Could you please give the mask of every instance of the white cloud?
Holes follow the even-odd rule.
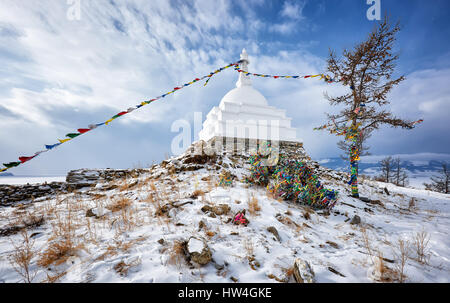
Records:
[[[280,12],[281,16],[296,20],[299,20],[304,19],[303,12],[304,6],[305,8],[306,1],[285,1]]]

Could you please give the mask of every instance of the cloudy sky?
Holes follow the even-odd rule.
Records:
[[[278,74],[305,74],[323,72],[329,48],[339,52],[364,39],[376,23],[365,16],[369,6],[365,0],[248,0],[244,1],[208,0],[153,0],[149,1],[129,0],[0,0],[0,140],[0,163],[16,161],[19,156],[30,156],[47,144],[55,144],[68,133],[92,123],[103,122],[116,113],[166,92],[177,86],[239,59],[242,48],[246,48],[251,59],[250,72]],[[397,74],[404,74],[407,79],[391,95],[391,109],[397,115],[411,120],[422,118],[426,121],[413,131],[384,129],[374,134],[369,143],[372,154],[450,153],[450,127],[448,121],[450,109],[450,22],[447,15],[450,10],[450,2],[446,0],[423,1],[415,0],[381,0],[382,14],[388,13],[392,20],[399,20],[403,28],[399,35],[396,50],[400,55]],[[170,131],[173,121],[184,119],[193,124],[194,112],[202,112],[204,117],[236,83],[237,73],[231,69],[214,77],[206,87],[198,83],[82,136],[11,171],[15,174],[59,175],[76,168],[119,168],[143,166],[158,162],[170,154],[171,142],[178,133]],[[311,130],[325,121],[325,112],[333,112],[323,97],[325,91],[335,95],[347,89],[337,84],[330,85],[314,80],[254,79],[252,84],[265,95],[271,105],[287,110],[308,153],[315,159],[339,155],[335,136]]]

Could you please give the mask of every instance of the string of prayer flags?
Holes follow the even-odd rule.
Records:
[[[268,78],[272,78],[277,79],[281,78],[290,79],[288,78],[297,79],[303,79],[320,77],[319,80],[323,80],[328,83],[331,83],[336,82],[329,76],[324,74],[310,75],[306,75],[302,76],[298,75],[275,75],[265,74],[253,73],[240,69],[239,66],[236,66],[235,69],[237,72],[245,74],[247,76],[254,76]]]
[[[204,86],[206,86],[214,75],[219,73],[228,68],[234,67],[236,71],[249,75],[261,77],[268,77],[276,79],[281,78],[290,79],[288,78],[297,79],[315,78],[319,77],[319,80],[323,80],[328,83],[337,82],[330,77],[330,76],[323,74],[299,76],[301,75],[290,75],[284,76],[250,73],[240,69],[239,64],[243,62],[240,59],[239,61],[229,64],[214,71],[200,78],[196,78],[190,82],[177,86],[170,91],[155,98],[145,101],[143,101],[137,105],[129,108],[125,111],[120,112],[104,122],[95,124],[91,124],[86,128],[79,128],[77,133],[70,133],[66,135],[67,139],[58,139],[59,143],[49,145],[45,145],[46,150],[38,152],[32,157],[23,157],[19,158],[20,162],[13,162],[4,164],[5,167],[1,171],[7,170],[13,167],[16,167],[34,158],[44,152],[55,149],[57,147],[79,136],[99,127],[100,126],[107,125],[116,119],[153,102],[167,96],[199,81],[206,79]]]
[[[49,145],[45,145],[46,150],[42,151],[36,152],[34,156],[30,157],[19,157],[20,162],[14,162],[3,164],[5,168],[1,168],[0,172],[6,171],[11,168],[16,167],[24,163],[29,161],[44,152],[55,149],[57,147],[79,136],[99,127],[100,126],[107,125],[116,119],[129,113],[133,112],[133,111],[171,94],[197,82],[202,80],[207,79],[205,85],[208,83],[212,76],[228,68],[237,66],[243,61],[239,60],[239,61],[229,64],[214,71],[200,78],[196,78],[190,82],[184,84],[176,87],[172,90],[155,98],[145,101],[143,101],[137,105],[129,108],[125,111],[121,111],[109,119],[104,122],[95,124],[91,124],[86,128],[79,128],[76,133],[72,133],[66,134],[67,139],[58,139],[59,143]]]

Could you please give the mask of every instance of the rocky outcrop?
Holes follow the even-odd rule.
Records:
[[[100,182],[107,182],[128,177],[133,178],[137,178],[142,174],[151,171],[148,169],[81,169],[75,170],[69,172],[66,178],[67,186],[69,190],[80,189],[78,188],[88,187],[92,186]]]
[[[42,197],[60,193],[65,192],[67,188],[66,183],[62,182],[50,182],[52,183],[37,184],[15,185],[0,185],[0,206],[8,206],[18,202],[29,201]]]

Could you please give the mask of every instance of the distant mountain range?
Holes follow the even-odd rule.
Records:
[[[442,168],[442,163],[444,162],[450,165],[450,154],[421,153],[419,154],[404,154],[392,155],[393,159],[399,157],[401,161],[401,167],[406,170],[410,179],[418,179],[416,180],[411,180],[413,185],[419,185],[423,182],[428,182],[430,177],[439,173]],[[381,167],[379,162],[387,156],[383,155],[381,156],[370,156],[362,157],[359,163],[359,173],[364,175],[373,176],[380,175]],[[317,160],[321,165],[336,170],[349,172],[349,162],[337,157],[335,158],[329,158]]]
[[[8,172],[9,173],[0,173],[0,177],[6,177],[15,176],[13,174]]]

